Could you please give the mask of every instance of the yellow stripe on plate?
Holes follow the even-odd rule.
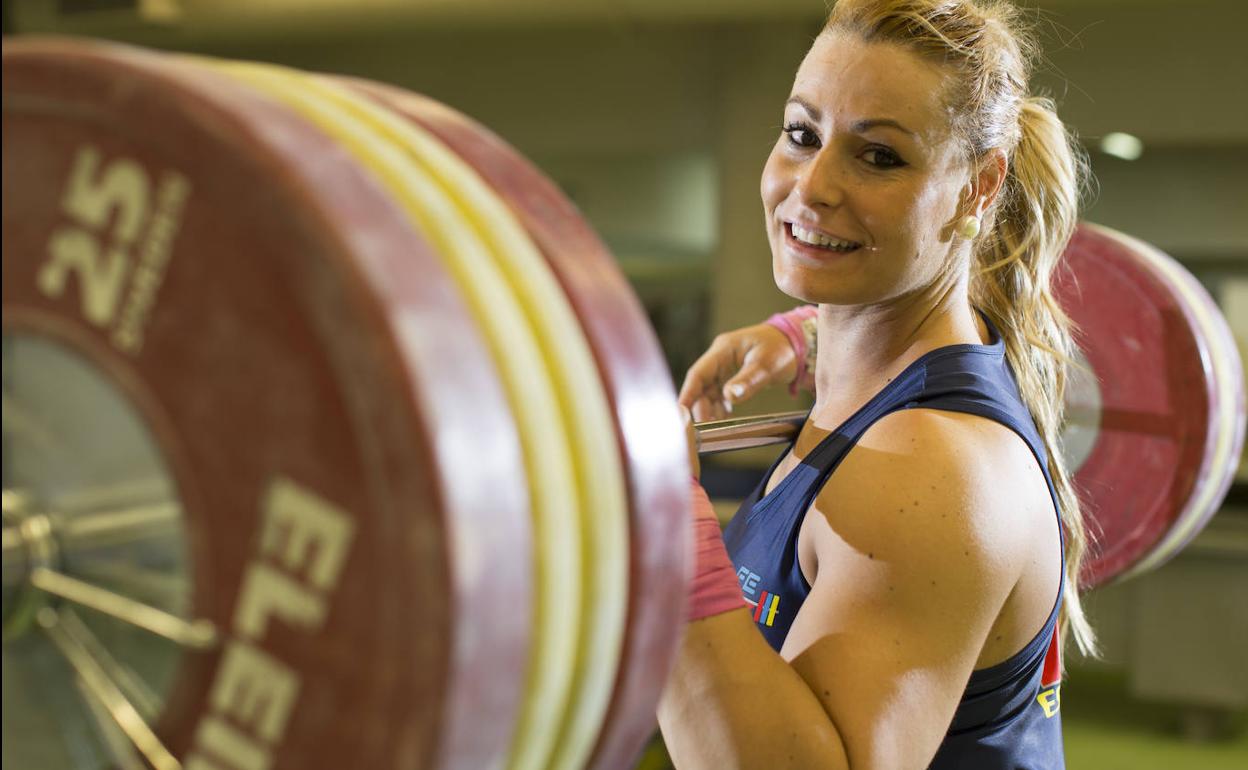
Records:
[[[567,300],[540,253],[508,209],[470,167],[429,134],[388,110],[343,88],[296,73],[258,65],[226,65],[251,83],[279,96],[337,138],[387,185],[446,260],[486,334],[499,340],[495,349],[530,462],[530,473],[551,461],[562,466],[563,484],[556,486],[552,477],[533,483],[538,584],[530,681],[510,763],[513,768],[581,767],[590,754],[608,705],[617,670],[626,618],[628,570],[628,522],[624,478],[609,407],[589,346]],[[517,347],[512,339],[517,323],[514,310],[500,317],[496,290],[477,294],[485,271],[513,295],[531,344]],[[528,411],[530,395],[522,385],[540,369],[548,373],[557,418]],[[435,198],[454,212],[452,218],[428,204]],[[404,161],[396,165],[392,152],[397,148]],[[563,443],[562,452],[547,445]],[[477,237],[463,238],[467,228]]]
[[[498,259],[497,263],[533,324],[556,387],[556,397],[570,433],[582,520],[584,583],[581,633],[574,667],[573,692],[552,752],[532,752],[547,758],[535,765],[516,763],[515,767],[581,768],[589,757],[608,706],[617,672],[627,617],[628,560],[628,519],[626,489],[611,410],[590,347],[572,307],[549,266],[513,213],[474,169],[427,131],[386,107],[339,84],[306,77],[318,93],[336,101],[341,108],[373,126],[382,135],[409,150],[467,215]]]

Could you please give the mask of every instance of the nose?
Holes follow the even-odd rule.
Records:
[[[825,147],[800,166],[794,183],[793,194],[801,203],[812,208],[829,208],[839,206],[844,202],[846,190],[843,176],[844,167],[840,159],[836,157],[834,148]]]

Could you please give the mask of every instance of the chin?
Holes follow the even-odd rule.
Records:
[[[856,293],[852,287],[846,286],[843,281],[834,281],[829,276],[814,274],[810,271],[790,266],[777,265],[773,271],[773,279],[778,289],[788,296],[803,303],[816,304],[853,304]]]
[[[775,285],[786,295],[800,302],[811,304],[840,304],[838,296],[841,292],[835,290],[831,287],[818,285],[827,281],[814,281],[790,274],[775,274]]]
[[[805,272],[777,257],[773,246],[773,280],[777,288],[786,295],[800,302],[818,304],[815,293],[811,293],[818,287],[811,286],[811,276],[805,274]]]

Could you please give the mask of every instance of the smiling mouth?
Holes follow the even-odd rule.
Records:
[[[862,243],[831,237],[817,231],[806,229],[795,223],[787,222],[783,225],[787,235],[801,245],[826,251],[840,253],[850,253],[863,247]]]

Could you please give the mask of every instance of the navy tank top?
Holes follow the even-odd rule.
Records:
[[[751,606],[756,625],[773,648],[779,652],[793,620],[810,590],[798,563],[798,534],[805,515],[829,477],[867,429],[879,419],[897,410],[916,408],[935,409],[976,414],[1007,426],[1028,444],[1044,473],[1056,511],[1059,503],[1048,471],[1045,448],[1021,396],[1004,353],[1004,343],[990,323],[991,344],[959,344],[936,349],[920,357],[811,451],[769,494],[764,494],[769,479],[786,452],[779,457],[725,529],[724,537],[746,600]],[[999,664],[972,672],[943,742],[929,767],[933,770],[961,769],[1051,770],[1064,767],[1059,708],[1061,670],[1057,623],[1062,589],[1043,628],[1022,650]]]

